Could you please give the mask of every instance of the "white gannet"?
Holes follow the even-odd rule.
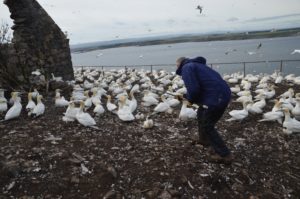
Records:
[[[178,95],[174,96],[176,97],[172,96],[166,99],[166,101],[169,105],[171,107],[176,107],[181,104],[180,103],[180,102],[178,98]]]
[[[238,92],[237,91],[237,95],[241,97],[242,96],[247,96],[251,95],[251,92],[248,90],[243,90]]]
[[[294,132],[295,132],[299,133],[300,131],[300,121],[296,120],[295,118],[291,118],[290,115],[290,113],[288,109],[284,108],[283,110],[285,117],[283,124],[283,127],[287,129],[284,129],[284,132],[288,134],[290,134]]]
[[[291,94],[293,97],[294,93],[294,89],[293,88],[289,88],[288,91],[287,91],[280,95],[280,97],[289,97]]]
[[[263,94],[260,94],[255,97],[257,102],[254,103],[253,106],[257,107],[261,109],[262,109],[266,106],[266,102],[265,97],[267,97]]]
[[[166,112],[170,109],[171,109],[170,105],[167,103],[165,98],[162,94],[161,98],[162,102],[161,102],[154,108],[154,112],[157,113]]]
[[[102,105],[98,102],[97,103],[93,111],[94,112],[96,116],[98,116],[104,113],[105,111]]]
[[[65,99],[62,95],[61,97],[60,90],[61,89],[56,89],[55,100],[55,106],[58,107],[65,107],[69,105],[69,102],[66,100]]]
[[[123,121],[133,121],[135,118],[132,113],[129,106],[126,106],[126,96],[121,96],[119,100],[119,107],[117,113],[118,117]]]
[[[273,85],[270,87],[270,91],[268,91],[264,93],[263,93],[266,97],[266,99],[270,99],[274,97],[275,95],[275,89],[273,89],[277,86]]]
[[[62,119],[64,120],[62,121],[68,122],[72,122],[76,120],[76,115],[79,111],[80,108],[75,107],[75,104],[72,100],[69,104],[69,105]]]
[[[92,99],[89,95],[89,91],[85,91],[84,94],[84,96],[87,98],[84,100],[85,110],[86,112],[92,105]]]
[[[35,102],[32,100],[32,94],[30,91],[28,94],[28,104],[26,105],[26,109],[28,113],[28,117],[29,116],[31,115],[33,110],[36,106]]]
[[[7,101],[6,101],[2,99],[0,99],[0,113],[3,112],[7,111],[8,107],[7,105]]]
[[[7,112],[4,119],[5,121],[8,120],[13,119],[19,117],[20,114],[22,109],[22,106],[19,99],[18,94],[17,92],[12,92],[12,99],[14,103],[13,105]]]
[[[32,93],[32,97],[33,99],[37,99],[37,97],[39,94],[38,90],[35,88],[34,87],[34,91]]]
[[[227,121],[233,121],[237,120],[241,121],[247,117],[248,115],[247,105],[251,102],[247,101],[245,102],[243,102],[243,109],[241,110],[233,110],[228,113],[231,115],[231,118],[226,120]]]
[[[252,95],[247,93],[247,94],[236,99],[236,102],[240,102],[243,103],[248,101],[252,101]]]
[[[146,90],[145,92],[144,90],[144,97],[141,99],[143,100],[142,105],[144,106],[148,106],[157,105],[159,102],[154,96],[150,94],[150,92]]]
[[[300,49],[293,49],[295,50],[291,53],[292,55],[298,53],[300,54]]]
[[[296,106],[292,109],[292,113],[294,117],[298,120],[300,120],[300,98],[296,98],[295,101],[296,99]]]
[[[97,127],[95,127],[96,123],[94,119],[91,117],[89,113],[83,112],[84,106],[84,102],[82,101],[80,101],[80,108],[77,114],[76,115],[76,120],[81,124],[84,126],[92,127],[97,129]]]
[[[275,105],[272,110],[272,111],[264,113],[263,115],[263,119],[259,120],[259,122],[268,121],[276,121],[280,124],[282,124],[282,117],[284,116],[282,110],[281,112],[281,108],[282,102],[278,102],[278,100],[275,104]]]
[[[31,115],[34,117],[37,117],[43,114],[44,114],[45,108],[45,106],[42,102],[42,97],[43,99],[42,95],[39,95],[37,98],[37,103],[33,110]]]
[[[183,100],[181,109],[179,115],[179,119],[184,120],[195,119],[197,117],[197,113],[194,109],[190,108],[187,107],[187,106],[189,102],[187,100]]]
[[[231,92],[236,94],[236,93],[240,92],[240,86],[239,85],[235,85],[235,87],[230,87]]]
[[[135,90],[131,90],[130,94],[128,95],[132,98],[131,99],[129,102],[129,106],[132,113],[137,109],[137,101],[134,96]]]
[[[101,105],[101,95],[98,94],[96,90],[93,90],[93,96],[92,94],[91,100],[94,106],[96,106],[96,104],[100,103]]]
[[[249,112],[253,114],[259,114],[263,112],[261,108],[259,106],[252,102],[249,102],[249,104],[247,106],[248,113]]]
[[[115,112],[117,110],[117,106],[111,102],[111,96],[109,95],[105,96],[107,97],[107,102],[106,106],[108,110],[108,111],[113,112]]]
[[[4,95],[4,91],[6,91],[4,89],[0,89],[0,113],[3,112],[7,111],[8,107],[7,104],[7,100]]]

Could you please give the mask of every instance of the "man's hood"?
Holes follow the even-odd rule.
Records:
[[[187,58],[182,61],[180,65],[176,71],[176,74],[181,76],[182,72],[182,69],[185,64],[193,62],[196,63],[204,64],[205,66],[206,62],[206,59],[203,57],[195,57],[197,58],[189,59]]]

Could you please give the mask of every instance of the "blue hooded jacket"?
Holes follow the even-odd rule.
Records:
[[[206,65],[206,59],[202,57],[197,57],[193,59],[186,59],[182,61],[181,65],[177,68],[176,74],[181,76],[184,82],[187,89],[187,93],[186,97],[190,102],[199,104],[204,105],[218,107],[226,107],[230,101],[231,95],[231,90],[227,84],[222,78],[219,73],[218,73]]]

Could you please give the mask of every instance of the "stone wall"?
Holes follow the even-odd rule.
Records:
[[[69,41],[59,27],[39,4],[36,0],[5,0],[4,2],[8,7],[15,25],[12,26],[13,32],[12,47],[9,53],[8,70],[17,72],[17,77],[22,81],[26,81],[29,77],[32,71],[39,69],[44,73],[46,77],[51,78],[51,72],[56,76],[61,76],[65,80],[70,80],[74,79],[73,69],[71,59]]]

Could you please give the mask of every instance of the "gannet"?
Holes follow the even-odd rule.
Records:
[[[136,91],[132,90],[129,95],[130,95],[131,99],[129,102],[129,106],[132,113],[137,109],[137,101],[134,96],[134,92]]]
[[[235,85],[235,87],[231,87],[230,89],[232,93],[236,93],[240,92],[240,86],[239,85]]]
[[[143,102],[142,105],[144,106],[148,106],[157,105],[159,101],[152,95],[151,95],[149,91],[144,91],[144,94],[145,92],[143,99],[142,97]]]
[[[84,94],[84,96],[87,98],[84,100],[85,110],[86,112],[92,105],[92,99],[89,95],[89,91],[85,91]],[[97,103],[96,101],[95,103]]]
[[[296,106],[292,109],[292,113],[294,117],[298,120],[300,120],[300,98],[296,98],[295,101],[296,99]]]
[[[36,106],[35,102],[32,100],[32,94],[30,91],[28,94],[28,103],[26,107],[27,113],[28,111],[28,116],[30,116],[31,115],[33,110]]]
[[[249,104],[248,104],[246,109],[249,110],[247,111],[253,114],[259,114],[263,112],[261,108],[257,105],[256,106],[253,102],[249,102]]]
[[[106,106],[108,110],[108,111],[113,112],[117,110],[117,106],[115,104],[111,103],[111,96],[109,95],[105,96],[107,97],[107,102]]]
[[[291,94],[293,97],[294,93],[294,89],[293,88],[289,88],[288,91],[287,91],[280,95],[280,97],[289,97]]]
[[[55,100],[55,106],[58,107],[65,107],[69,105],[69,102],[66,100],[65,99],[62,95],[61,97],[60,90],[61,89],[56,89]]]
[[[64,120],[62,121],[69,122],[71,121],[72,122],[76,120],[76,115],[79,111],[80,108],[75,107],[75,104],[72,100],[69,104],[69,105],[62,119]]]
[[[37,117],[43,114],[44,114],[45,108],[45,106],[42,102],[42,97],[43,99],[42,95],[39,95],[37,98],[37,103],[33,110],[31,115],[34,117]]]
[[[2,99],[0,99],[0,113],[3,112],[7,111],[8,107],[7,105],[7,101],[6,101]]]
[[[238,92],[237,91],[237,95],[241,97],[242,96],[244,96],[249,95],[247,96],[251,95],[251,92],[248,90],[243,90]]]
[[[264,93],[263,93],[266,97],[266,99],[270,99],[274,97],[275,95],[275,89],[273,89],[277,86],[273,85],[272,85],[270,89],[271,89],[271,90]]]
[[[197,117],[197,113],[194,109],[190,108],[187,107],[187,106],[189,102],[187,100],[183,100],[181,109],[179,115],[179,119],[184,120],[195,119]]]
[[[245,95],[240,97],[236,99],[236,102],[240,102],[243,103],[248,101],[252,101],[252,95],[251,94],[247,94]]]
[[[105,111],[102,105],[100,104],[102,103],[97,102],[97,103],[93,111],[94,112],[96,116],[98,116],[104,113]]]
[[[32,93],[32,98],[35,99],[36,99],[39,94],[38,90],[35,88],[34,87],[34,91]]]
[[[19,117],[19,116],[21,112],[22,106],[20,102],[20,98],[18,96],[18,92],[12,92],[12,99],[14,103],[12,107],[8,110],[5,116],[4,121],[12,119]]]
[[[119,107],[117,113],[118,117],[123,121],[133,121],[135,118],[132,113],[130,109],[130,107],[125,105],[126,100],[126,96],[121,96],[119,102]]]
[[[61,77],[55,77],[53,73],[51,73],[52,79],[54,81],[59,82],[63,81],[63,78]]]
[[[91,98],[93,104],[95,107],[97,103],[101,103],[101,99],[100,101],[101,96],[98,95],[96,90],[93,90],[93,94]]]
[[[4,89],[0,89],[0,113],[3,112],[7,111],[8,107],[7,104],[7,100],[4,95]]]
[[[293,49],[295,50],[291,53],[292,55],[298,53],[300,54],[300,49]]]
[[[263,94],[260,94],[255,97],[257,100],[254,101],[258,101],[254,103],[253,106],[257,107],[261,109],[262,109],[266,106],[266,102],[265,97],[267,97]]]
[[[76,119],[78,122],[84,126],[92,127],[94,128],[98,128],[94,126],[97,124],[96,123],[94,119],[91,117],[89,113],[83,112],[84,106],[84,102],[82,101],[80,101],[80,108],[77,114],[76,115]]]
[[[232,121],[237,120],[241,121],[247,117],[248,115],[247,105],[251,102],[247,101],[245,102],[243,102],[243,109],[241,110],[233,110],[228,113],[231,115],[231,118],[226,120],[227,121]]]
[[[273,107],[272,111],[264,113],[263,115],[263,119],[259,120],[259,122],[268,121],[276,121],[280,124],[282,124],[282,122],[283,112],[279,110],[281,110],[280,106],[282,105],[282,102],[276,102],[274,107]]]
[[[170,105],[167,103],[165,98],[162,94],[161,98],[162,102],[161,102],[154,108],[154,112],[157,113],[165,112],[169,110],[170,109],[171,109]]]
[[[167,97],[166,101],[169,105],[171,107],[177,107],[180,103],[180,102],[176,97],[174,98],[173,96],[168,98]]]
[[[12,105],[14,104],[15,100],[13,98],[13,94],[14,92],[11,93],[11,98],[9,100],[9,104]],[[19,102],[21,103],[21,98],[18,96],[19,92],[15,92],[17,95],[17,97],[16,97]]]
[[[290,115],[290,113],[288,109],[284,108],[283,110],[285,117],[283,124],[283,127],[287,129],[284,130],[285,133],[290,134],[294,132],[300,132],[300,121],[296,120],[295,118],[291,118]]]

